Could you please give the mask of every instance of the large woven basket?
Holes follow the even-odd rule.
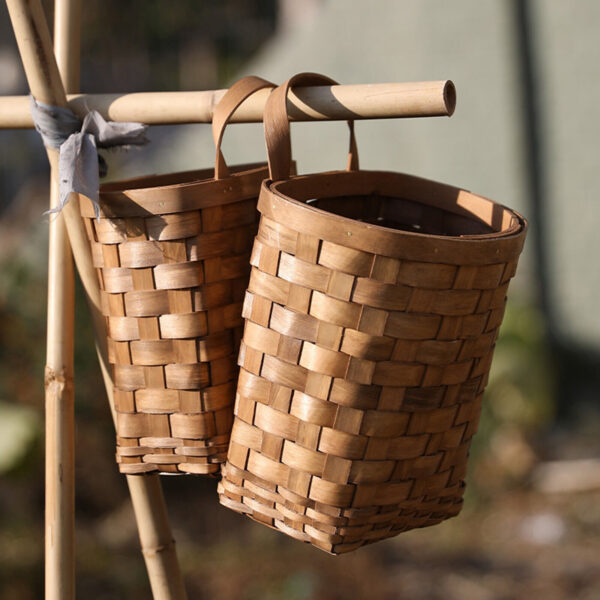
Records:
[[[227,120],[241,102],[257,90],[274,85],[251,76],[233,84],[214,111],[213,132],[217,149],[215,170],[207,170],[146,177],[104,185],[100,192],[101,217],[96,221],[91,201],[81,198],[81,208],[101,286],[102,310],[107,319],[109,358],[114,370],[114,392],[117,421],[117,460],[122,473],[178,472],[216,474],[225,458],[232,424],[237,367],[236,362],[242,329],[242,300],[248,283],[250,251],[257,226],[256,200],[261,182],[267,175],[266,165],[248,165],[227,169],[219,147]]]
[[[258,207],[262,217],[251,257],[252,271],[244,306],[245,327],[239,361],[241,367],[230,448],[219,487],[220,503],[331,553],[342,553],[412,528],[432,525],[457,514],[461,507],[469,445],[477,426],[482,396],[504,310],[508,284],[515,271],[525,237],[526,221],[514,211],[461,189],[398,173],[359,171],[353,132],[349,170],[289,178],[290,142],[285,100],[290,84],[316,85],[329,80],[303,73],[271,93],[264,116],[272,180],[263,182]]]

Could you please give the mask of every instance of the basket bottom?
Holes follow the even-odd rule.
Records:
[[[218,476],[222,465],[226,459],[229,438],[229,434],[212,438],[208,440],[184,440],[176,438],[142,438],[140,444],[136,439],[129,440],[119,437],[116,455],[116,459],[121,473],[128,474],[145,474],[149,473],[168,474],[192,474]],[[124,445],[128,443],[134,445]]]
[[[217,487],[221,504],[254,520],[334,555],[350,552],[362,546],[395,536],[405,531],[434,525],[459,514],[462,507],[465,483],[461,480],[429,495],[412,498],[397,504],[364,508],[337,509],[304,499],[299,503],[300,498],[280,486],[262,487],[267,484],[249,472],[241,470],[228,463],[223,468],[224,476]]]

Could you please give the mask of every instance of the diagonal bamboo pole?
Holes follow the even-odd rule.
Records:
[[[47,343],[47,355],[45,379],[46,430],[45,521],[45,600],[72,600],[75,596],[74,536],[74,397],[73,374],[74,307],[74,276],[71,252],[63,217],[60,215],[49,222]],[[55,49],[59,70],[67,92],[78,92],[79,78],[79,32],[80,0],[57,0],[55,8]],[[51,160],[50,208],[57,206],[59,197],[57,181],[56,160]]]
[[[185,600],[186,595],[178,564],[161,487],[156,475],[142,477],[128,476],[127,479],[138,526],[142,548],[155,600]],[[7,0],[8,9],[31,92],[39,101],[58,106],[66,106],[67,102],[59,71],[53,54],[50,35],[40,0]],[[63,214],[78,271],[87,294],[96,332],[97,349],[112,411],[112,384],[108,369],[104,323],[100,310],[100,294],[83,225],[78,213],[77,198],[73,195]],[[58,152],[53,149],[46,149],[53,174],[57,172]],[[66,564],[57,576],[66,578],[65,572],[73,567],[69,556],[63,556]],[[64,343],[72,343],[72,337],[62,332]],[[55,299],[60,300],[61,289]],[[64,590],[64,595],[55,597],[68,598]],[[53,186],[57,183],[54,177]],[[60,444],[58,437],[55,443]]]

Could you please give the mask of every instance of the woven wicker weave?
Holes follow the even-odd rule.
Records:
[[[113,364],[117,421],[117,460],[123,473],[168,472],[216,474],[225,458],[232,423],[238,350],[242,324],[242,299],[248,283],[250,250],[257,226],[256,199],[261,182],[267,174],[266,165],[240,166],[228,171],[219,148],[227,120],[241,102],[257,90],[274,85],[250,76],[233,85],[216,108],[213,129],[217,150],[215,171],[208,170],[147,177],[102,186],[100,196],[101,218],[96,221],[90,200],[81,198],[82,213],[91,244],[94,265],[98,272],[108,330],[109,360]]]
[[[252,271],[244,306],[245,327],[239,362],[241,368],[230,448],[219,489],[220,503],[331,553],[342,553],[412,528],[432,525],[457,514],[461,507],[469,444],[476,429],[494,346],[504,310],[508,282],[514,274],[525,237],[526,223],[518,214],[487,199],[450,186],[396,173],[359,171],[353,133],[349,171],[289,178],[289,127],[284,107],[290,83],[313,85],[324,82],[320,76],[301,75],[271,93],[264,116],[272,181],[263,182],[258,207],[262,217],[251,257]]]

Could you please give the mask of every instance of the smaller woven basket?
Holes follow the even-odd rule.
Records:
[[[216,146],[216,170],[196,171],[147,177],[103,185],[100,191],[100,218],[96,220],[91,202],[82,196],[81,209],[101,287],[102,309],[107,321],[109,359],[113,367],[115,404],[117,420],[117,460],[121,471],[128,474],[154,472],[216,474],[226,454],[232,424],[235,387],[238,372],[236,362],[242,329],[242,300],[248,283],[250,250],[257,226],[256,200],[261,182],[267,175],[266,165],[246,165],[228,170],[220,150],[225,124],[240,103],[254,92],[274,84],[252,76],[233,84],[214,111],[213,130]]]
[[[291,84],[318,85],[332,80],[312,74],[299,74],[271,93],[264,114],[271,180],[263,182],[258,205],[262,217],[251,257],[252,271],[244,305],[245,327],[239,361],[241,367],[230,448],[219,487],[220,503],[330,553],[342,553],[412,528],[432,525],[457,514],[461,507],[469,445],[477,427],[482,396],[504,310],[507,289],[524,242],[527,222],[514,211],[461,189],[397,173],[359,170],[352,123],[349,170],[289,178],[291,154],[286,99]]]

